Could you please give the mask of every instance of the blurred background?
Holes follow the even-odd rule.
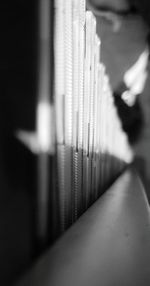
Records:
[[[97,31],[101,38],[101,54],[102,60],[105,64],[109,75],[112,88],[115,90],[122,80],[125,73],[137,60],[139,56],[148,44],[150,13],[150,5],[148,1],[136,1],[112,0],[108,1],[98,0],[89,0],[89,6],[93,8],[97,17]],[[136,164],[143,179],[149,201],[150,199],[150,154],[149,150],[150,144],[150,107],[149,103],[150,99],[150,86],[149,63],[148,65],[148,77],[143,91],[140,97],[140,101],[144,115],[144,124],[142,134],[139,141],[133,146],[136,156]],[[113,23],[117,21],[119,28],[115,32],[113,28]],[[112,12],[111,16],[108,12]]]

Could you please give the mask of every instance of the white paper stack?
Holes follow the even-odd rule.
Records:
[[[61,229],[64,230],[81,215],[82,212],[99,197],[104,187],[123,166],[125,162],[129,163],[132,159],[132,153],[128,143],[126,135],[122,131],[120,122],[114,105],[112,92],[105,66],[100,61],[101,43],[96,31],[96,19],[91,11],[86,11],[85,7],[86,5],[85,0],[55,0],[55,38],[54,45],[55,55],[54,59],[55,65],[55,113],[56,131],[57,153],[58,194],[59,200]]]

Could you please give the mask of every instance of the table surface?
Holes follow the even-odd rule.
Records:
[[[91,207],[85,213],[53,246],[36,264],[29,272],[17,285],[22,286],[40,286],[38,285],[47,286],[77,286],[95,286],[99,285],[104,286],[127,286],[150,285],[150,211],[146,196],[140,180],[133,169],[128,169],[98,201]]]

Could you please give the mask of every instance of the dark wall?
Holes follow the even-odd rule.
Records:
[[[14,135],[16,130],[20,129],[31,130],[35,129],[36,92],[36,70],[37,44],[36,40],[37,36],[37,20],[36,16],[37,8],[37,2],[30,0],[15,0],[11,1],[3,1],[0,5],[1,32],[0,35],[0,124],[0,285],[7,285],[15,279],[19,273],[25,270],[28,266],[32,259],[33,242],[32,231],[33,208],[32,204],[35,185],[35,159],[31,153],[16,139]]]
[[[150,1],[148,0],[128,0],[131,4],[135,6],[145,21],[150,27]]]
[[[1,6],[1,11],[2,15],[1,20],[1,39],[0,70],[1,75],[0,112],[1,120],[5,119],[5,128],[15,128],[19,127],[30,128],[34,128],[34,117],[35,89],[36,75],[35,71],[36,55],[36,11],[34,1],[16,1],[5,1]]]

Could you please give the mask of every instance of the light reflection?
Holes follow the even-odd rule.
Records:
[[[50,154],[54,154],[55,149],[54,142],[54,114],[53,106],[46,102],[41,102],[38,104],[37,111],[37,131],[35,132],[26,131],[22,130],[18,130],[15,135],[31,152],[35,154],[40,154],[38,153],[42,152]]]
[[[124,77],[124,81],[127,87],[131,90],[131,94],[136,95],[142,93],[143,89],[144,89],[146,80],[148,75],[147,68],[148,64],[149,54],[147,47],[142,54],[139,57],[135,64],[125,73]]]
[[[47,102],[39,102],[37,108],[37,137],[40,151],[43,152],[47,152],[51,154],[55,153],[54,152],[54,110],[53,105]]]

